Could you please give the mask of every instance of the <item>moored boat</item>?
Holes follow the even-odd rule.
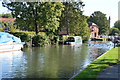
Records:
[[[72,37],[68,37],[66,41],[65,40],[65,44],[70,45],[81,45],[82,44],[82,40],[81,36],[74,36]]]
[[[14,36],[8,33],[4,32],[0,32],[0,52],[5,52],[12,51],[21,50],[23,47],[23,45],[20,39],[20,38]]]

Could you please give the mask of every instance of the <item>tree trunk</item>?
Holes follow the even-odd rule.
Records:
[[[35,21],[35,30],[37,36],[38,32],[39,34],[38,27],[36,20]]]
[[[36,35],[39,33],[38,28],[37,20],[38,16],[37,10],[38,11],[36,6],[35,11],[35,15],[34,13],[35,17],[35,29]]]

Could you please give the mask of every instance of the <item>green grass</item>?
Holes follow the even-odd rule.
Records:
[[[91,64],[85,69],[74,78],[73,80],[89,79],[96,79],[101,70],[102,70],[107,67],[111,65],[113,65],[119,62],[117,61],[120,60],[120,56],[119,58],[120,53],[118,53],[118,49],[120,49],[120,47],[116,47],[114,48],[113,48],[98,58]]]

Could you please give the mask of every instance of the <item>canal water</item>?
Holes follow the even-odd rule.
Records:
[[[30,48],[26,48],[22,51],[18,51],[10,52],[0,53],[0,78],[68,78],[68,79],[70,78],[82,70],[88,65],[96,59],[96,58],[104,53],[113,47],[113,45],[111,42],[103,43],[97,43],[92,42],[88,43],[85,43],[79,46],[73,46],[65,45],[55,46],[57,45],[44,47]]]

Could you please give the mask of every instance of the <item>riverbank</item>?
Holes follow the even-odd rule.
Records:
[[[120,59],[118,56],[120,55],[120,53],[118,53],[118,49],[120,49],[120,47],[116,47],[114,48],[113,48],[107,52],[103,54],[103,55],[99,57],[91,64],[79,74],[74,78],[72,79],[74,80],[78,80],[79,78],[79,80],[83,79],[87,79],[88,80],[89,79],[93,80],[94,79],[95,80],[100,72],[107,67],[112,65],[117,64]]]

